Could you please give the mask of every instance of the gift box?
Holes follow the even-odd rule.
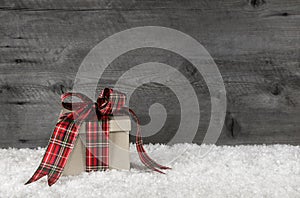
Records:
[[[100,94],[95,102],[85,95],[81,93],[64,93],[61,98],[63,108],[50,139],[44,155],[39,166],[31,178],[24,184],[29,184],[36,181],[45,176],[47,176],[49,186],[53,185],[59,179],[61,175],[76,175],[85,171],[89,172],[92,171],[105,170],[111,168],[128,170],[130,168],[129,151],[129,132],[131,129],[129,115],[133,118],[136,123],[136,139],[135,144],[140,159],[143,164],[156,172],[163,173],[161,170],[170,168],[157,163],[149,157],[144,148],[142,138],[139,119],[132,109],[125,106],[126,96],[125,94],[106,87]],[[81,102],[65,102],[65,99],[75,97],[81,100]]]
[[[129,116],[111,116],[109,119],[109,127],[110,125],[109,133],[110,131],[109,138],[109,169],[129,170],[130,166],[129,140],[129,132],[131,129],[131,122]],[[76,142],[67,162],[62,174],[66,176],[71,175],[77,175],[85,171],[86,171],[86,151],[87,153],[86,144],[87,144],[86,140],[86,136],[87,126],[90,124],[94,125],[94,122],[83,122],[80,128],[79,133],[79,138],[77,138]]]

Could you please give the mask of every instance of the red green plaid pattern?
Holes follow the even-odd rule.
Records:
[[[87,122],[86,125],[86,170],[87,172],[100,170],[105,170],[109,168],[109,121],[106,119],[103,120],[98,122]]]
[[[143,146],[141,131],[140,126],[140,122],[136,114],[131,109],[127,108],[127,110],[132,116],[136,122],[137,124],[136,141],[136,148],[138,152],[140,160],[141,160],[144,165],[153,170],[160,173],[164,174],[166,174],[158,169],[170,169],[169,167],[163,166],[157,163],[149,157],[149,156],[146,152]]]
[[[139,123],[139,121],[136,115],[132,110],[125,107],[126,96],[122,93],[113,90],[106,87],[99,96],[96,103],[95,103],[85,95],[78,93],[67,93],[62,95],[61,98],[63,107],[72,111],[61,115],[52,135],[42,161],[34,174],[26,184],[32,183],[46,175],[48,176],[48,185],[51,186],[59,179],[70,154],[73,148],[82,122],[87,121],[86,140],[87,138],[86,157],[86,171],[101,170],[107,169],[109,165],[109,116],[121,113],[131,114],[137,123],[136,146],[141,161],[149,168],[158,172],[164,173],[157,169],[169,169],[169,167],[162,166],[154,161],[148,156],[143,147]],[[67,103],[63,101],[70,97],[79,97],[83,102],[75,103]]]
[[[46,175],[48,176],[48,182],[49,186],[55,183],[59,178],[61,174],[69,156],[74,146],[75,141],[78,134],[79,127],[81,126],[77,123],[71,118],[72,114],[67,115],[62,115],[60,120],[59,120],[49,141],[49,143],[41,163],[36,171],[29,181],[25,184],[28,184],[37,180]]]

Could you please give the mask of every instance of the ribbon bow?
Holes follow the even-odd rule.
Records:
[[[38,180],[44,176],[48,175],[48,185],[50,186],[54,184],[60,177],[73,148],[81,125],[85,120],[92,121],[102,120],[102,129],[105,134],[109,134],[109,116],[119,114],[128,114],[132,116],[136,122],[137,126],[136,137],[136,147],[140,159],[144,165],[153,170],[162,173],[164,173],[158,169],[170,169],[169,167],[163,166],[157,163],[148,156],[143,146],[140,127],[140,122],[135,113],[130,109],[125,106],[126,97],[123,93],[112,90],[114,89],[105,88],[99,96],[96,103],[95,103],[85,95],[80,93],[66,93],[61,96],[62,106],[66,109],[71,110],[71,112],[63,113],[60,116],[50,140],[42,161],[34,174],[25,184],[28,184]],[[76,97],[82,100],[82,102],[70,103],[63,102],[70,97]]]

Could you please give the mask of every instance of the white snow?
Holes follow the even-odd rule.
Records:
[[[287,145],[234,146],[215,146],[188,144],[178,144],[171,146],[157,145],[145,145],[152,157],[162,164],[167,164],[173,168],[167,171],[165,175],[149,171],[143,167],[137,156],[134,146],[131,144],[132,158],[132,169],[128,171],[121,171],[111,170],[104,172],[83,173],[79,176],[61,177],[58,182],[51,187],[47,187],[46,177],[34,183],[25,186],[24,184],[31,176],[37,167],[44,152],[44,148],[34,149],[0,149],[0,197],[98,197],[114,197],[118,198],[129,197],[187,197],[300,197],[300,147]],[[212,148],[206,155],[202,153]]]

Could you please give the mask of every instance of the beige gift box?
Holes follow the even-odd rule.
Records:
[[[129,139],[129,132],[131,129],[131,124],[129,116],[112,116],[109,121],[110,125],[109,158],[109,169],[129,170],[130,166]],[[83,122],[79,130],[79,134],[77,138],[73,149],[70,155],[63,171],[61,175],[77,175],[85,171],[85,163],[86,149],[84,145],[85,139],[85,132],[86,128],[85,127],[86,123]]]

